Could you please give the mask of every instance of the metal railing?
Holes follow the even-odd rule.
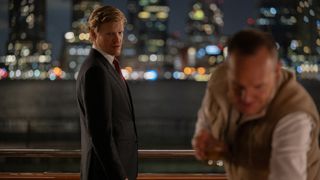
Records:
[[[0,149],[0,157],[4,157],[41,158],[80,158],[81,152],[80,150],[71,150],[49,149]],[[137,180],[205,180],[227,180],[225,174],[191,173],[140,173]],[[39,180],[39,179],[74,180],[79,180],[80,178],[79,173],[51,173],[45,172],[41,173],[37,172],[20,173],[4,172],[0,172],[0,179],[27,179],[31,180],[35,179]],[[143,159],[148,158],[190,158],[194,157],[194,150],[138,150],[139,158]]]
[[[0,149],[0,157],[44,157],[69,158],[80,158],[81,153],[80,150],[70,150],[50,149]],[[140,158],[177,158],[190,157],[194,157],[194,150],[138,150],[139,159]]]

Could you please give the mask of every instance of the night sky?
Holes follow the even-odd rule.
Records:
[[[58,59],[65,32],[70,30],[71,24],[71,4],[72,0],[47,0],[47,39],[49,42],[53,44],[53,59]],[[259,0],[225,0],[225,1],[221,8],[224,14],[224,23],[223,34],[229,35],[246,27],[246,20],[250,17],[256,17],[258,4]],[[187,15],[191,5],[192,0],[168,0],[170,8],[169,21],[169,32],[179,32],[183,38],[185,36],[184,27],[187,19]],[[5,46],[7,41],[8,33],[8,0],[0,0],[0,56],[4,55],[5,51]],[[102,0],[106,4],[112,5],[117,7],[126,13],[126,0]]]

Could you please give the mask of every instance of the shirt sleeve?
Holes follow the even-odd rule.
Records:
[[[210,123],[207,121],[210,119],[208,111],[209,111],[209,102],[211,99],[210,94],[208,88],[207,88],[204,96],[202,102],[200,109],[198,110],[198,114],[195,131],[194,136],[195,137],[197,136],[200,131],[204,129],[210,131]]]
[[[313,126],[313,122],[310,116],[303,112],[296,112],[288,115],[282,118],[277,125],[273,134],[272,149],[270,163],[270,171],[269,180],[307,180],[307,153],[310,149],[311,137],[311,133]]]

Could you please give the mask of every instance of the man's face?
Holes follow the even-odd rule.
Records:
[[[228,82],[230,89],[230,95],[231,101],[236,108],[245,115],[249,116],[254,115],[261,112],[266,106],[272,97],[274,90],[275,90],[280,71],[280,65],[272,58],[276,58],[265,48],[263,47],[258,49],[256,53],[252,55],[244,56],[239,55],[236,53],[231,54],[229,61],[228,76]]]
[[[111,55],[115,56],[119,56],[121,52],[122,44],[123,37],[124,25],[122,21],[118,21],[120,22],[106,22],[101,25],[100,25],[99,29],[90,31],[90,34],[93,42],[96,47]]]

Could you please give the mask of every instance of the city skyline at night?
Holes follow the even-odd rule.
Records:
[[[5,46],[5,51],[1,56],[1,78],[22,79],[75,79],[80,66],[89,53],[91,46],[86,25],[88,17],[94,8],[107,3],[119,7],[125,13],[128,20],[124,34],[123,51],[119,59],[123,67],[123,72],[126,79],[131,80],[144,79],[148,80],[165,79],[192,79],[204,81],[208,80],[212,68],[223,61],[226,56],[226,43],[230,35],[225,27],[228,23],[228,12],[225,8],[230,1],[218,0],[191,0],[184,4],[187,8],[181,10],[178,15],[176,9],[178,5],[169,0],[147,0],[119,2],[105,1],[73,0],[71,4],[66,6],[72,14],[63,21],[59,20],[52,21],[52,1],[45,1],[41,3],[30,0],[19,1],[10,0],[8,6],[9,23],[7,44]],[[259,12],[255,18],[253,13],[244,21],[246,25],[238,28],[252,27],[272,33],[279,46],[280,59],[284,62],[285,67],[300,74],[305,72],[318,74],[319,70],[320,44],[320,10],[319,3],[315,3],[311,0],[307,1],[297,0],[286,6],[286,0],[280,1],[265,0],[260,2],[256,9]],[[62,23],[69,22],[69,26],[56,27],[64,30],[60,37],[53,39],[49,33],[56,22]],[[182,20],[183,26],[178,28],[171,23],[178,17]],[[60,0],[59,3],[66,5],[71,0]],[[41,11],[33,12],[34,8],[41,5]],[[14,19],[21,19],[17,24]],[[57,45],[60,40],[61,46]],[[0,19],[0,23],[5,22]],[[27,13],[24,17],[23,13]]]
[[[52,43],[53,61],[59,58],[63,43],[63,37],[66,31],[71,30],[72,13],[71,9],[72,0],[57,0],[53,1],[47,1],[47,33],[47,40]],[[256,0],[249,2],[242,2],[235,0],[226,0],[221,7],[224,15],[224,23],[223,34],[229,35],[247,26],[246,20],[250,17],[256,17],[257,13],[258,3],[261,0]],[[191,0],[186,1],[182,0],[168,0],[168,4],[171,9],[169,16],[168,27],[169,33],[178,33],[182,38],[186,38],[185,27]],[[2,5],[0,8],[0,41],[4,43],[0,43],[0,56],[5,55],[5,43],[8,39],[9,28],[8,25],[8,4],[9,0],[2,0]],[[103,4],[109,4],[117,7],[126,13],[127,13],[127,0],[120,1],[114,0],[102,0]]]

